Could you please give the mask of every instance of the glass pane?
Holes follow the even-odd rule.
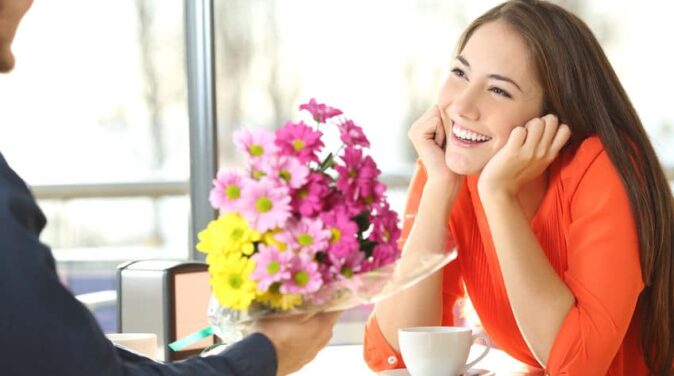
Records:
[[[4,104],[0,116],[0,149],[12,167],[32,186],[60,184],[76,185],[86,183],[185,182],[189,175],[189,147],[183,15],[183,0],[100,0],[36,1],[20,26],[14,46],[17,62],[15,72],[0,76],[0,102]],[[122,261],[141,258],[186,258],[188,254],[188,199],[185,191],[173,196],[58,200],[39,200],[49,220],[41,239],[53,247],[63,279],[76,294],[104,289],[114,289],[115,268]],[[106,331],[114,330],[114,305],[99,316]]]

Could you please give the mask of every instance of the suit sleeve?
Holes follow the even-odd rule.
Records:
[[[254,375],[258,376],[275,375],[277,366],[275,350],[269,340],[261,335],[253,335],[238,343],[222,354],[205,358],[196,358],[173,364],[167,364],[136,359],[132,361],[127,357],[121,356],[103,334],[92,314],[61,284],[55,271],[55,263],[50,249],[39,241],[38,236],[45,224],[45,219],[24,183],[9,169],[0,155],[0,373],[10,375],[100,375]]]
[[[601,151],[595,158],[584,173],[570,199],[570,216],[571,222],[567,236],[568,250],[568,268],[562,277],[577,300],[565,318],[553,345],[546,368],[551,375],[598,375],[606,373],[624,338],[635,310],[638,297],[643,287],[640,268],[638,235],[627,195],[621,180],[605,152]]]
[[[369,367],[376,372],[391,369],[405,368],[402,356],[390,346],[381,332],[377,319],[373,312],[366,323],[363,351],[364,358]],[[403,248],[414,224],[424,186],[427,179],[425,171],[421,162],[417,162],[417,167],[410,184],[403,219],[403,226],[401,236],[398,243],[399,249]],[[443,325],[453,325],[453,307],[457,299],[464,294],[457,262],[452,262],[443,271]],[[454,241],[448,235],[447,244],[447,250],[454,246]]]

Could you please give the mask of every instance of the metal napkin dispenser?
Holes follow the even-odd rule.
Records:
[[[157,334],[158,358],[165,361],[180,360],[199,353],[204,348],[214,343],[214,337],[209,337],[175,353],[167,345],[173,342],[208,326],[207,310],[211,292],[207,265],[203,263],[165,260],[144,260],[125,263],[118,267],[117,276],[118,285],[117,320],[119,332],[125,333],[140,332]]]

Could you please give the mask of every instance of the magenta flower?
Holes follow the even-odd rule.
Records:
[[[329,247],[327,251],[329,255],[339,258],[345,257],[359,248],[358,241],[356,237],[358,230],[357,224],[353,222],[347,208],[343,205],[339,205],[329,212],[322,213],[320,217],[326,227],[330,232]]]
[[[281,252],[275,247],[258,244],[258,252],[251,257],[256,261],[256,268],[250,276],[251,279],[258,281],[257,288],[260,291],[266,292],[273,283],[282,281],[291,277],[290,269],[293,256],[292,252]]]
[[[343,114],[341,110],[331,107],[321,103],[317,103],[313,97],[309,102],[304,104],[300,105],[299,110],[306,110],[311,113],[314,119],[319,123],[325,123],[327,119]]]
[[[293,157],[281,156],[277,158],[271,158],[261,165],[261,169],[265,175],[279,180],[293,189],[298,189],[306,184],[310,171],[307,166],[299,162],[299,160]]]
[[[276,227],[283,227],[291,214],[290,209],[290,195],[287,187],[275,183],[272,179],[267,178],[263,178],[259,181],[253,180],[248,180],[243,188],[242,196],[241,215],[249,222],[250,226],[262,233],[267,231]]]
[[[380,267],[391,263],[398,259],[400,255],[400,250],[393,244],[379,244],[375,246],[371,257],[363,262],[361,265],[361,270],[364,272],[374,270]]]
[[[304,186],[294,193],[292,201],[293,210],[299,213],[303,216],[313,216],[324,208],[324,198],[330,191],[329,182],[329,178],[321,173],[311,173],[308,177],[307,182]]]
[[[278,239],[282,242],[288,245],[290,249],[296,252],[307,253],[313,255],[317,252],[324,251],[328,248],[328,243],[331,236],[331,232],[325,228],[323,223],[319,218],[313,219],[305,217],[298,222],[289,222],[287,225],[287,231],[278,235]]]
[[[320,138],[323,133],[314,130],[303,122],[297,123],[287,122],[284,126],[276,131],[276,145],[281,148],[283,154],[297,157],[301,163],[305,163],[311,161],[319,162],[317,154],[324,145]]]
[[[372,232],[370,235],[370,239],[378,243],[396,244],[400,236],[400,230],[398,226],[398,217],[397,213],[389,208],[388,204],[384,204],[377,209],[377,214],[371,217],[372,228]]]
[[[291,277],[282,281],[280,292],[284,294],[302,294],[311,293],[319,290],[322,285],[322,281],[320,273],[318,271],[318,266],[311,255],[303,253],[294,255],[290,269]]]
[[[363,157],[362,150],[349,145],[345,150],[342,158],[344,165],[337,165],[335,168],[339,174],[336,185],[347,196],[356,201],[365,200],[374,201],[375,188],[378,182],[376,180],[380,173],[373,159],[369,156]]]
[[[233,141],[238,150],[239,150],[248,156],[251,160],[255,160],[264,157],[272,155],[278,151],[278,148],[275,144],[275,137],[274,133],[267,130],[259,129],[252,130],[244,129],[243,130],[235,132],[233,136]]]
[[[241,193],[243,184],[243,180],[237,171],[232,171],[220,170],[213,182],[214,186],[211,190],[209,196],[209,200],[214,209],[218,209],[221,214],[233,212],[238,212],[241,201]]]
[[[357,125],[351,120],[347,120],[337,125],[340,132],[340,138],[345,144],[350,145],[365,147],[370,147],[370,143],[363,131],[362,128]]]

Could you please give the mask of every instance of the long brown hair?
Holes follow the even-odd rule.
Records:
[[[525,40],[545,93],[544,111],[554,113],[573,130],[570,144],[576,145],[593,134],[600,138],[608,155],[619,174],[627,191],[639,236],[641,271],[645,286],[637,302],[637,314],[640,320],[641,348],[651,373],[662,375],[671,375],[674,359],[674,206],[669,184],[641,122],[635,110],[598,42],[586,24],[576,16],[556,5],[539,0],[512,0],[495,7],[474,21],[467,29],[458,44],[458,51],[462,49],[475,30],[483,24],[496,20],[503,21],[519,33]]]

